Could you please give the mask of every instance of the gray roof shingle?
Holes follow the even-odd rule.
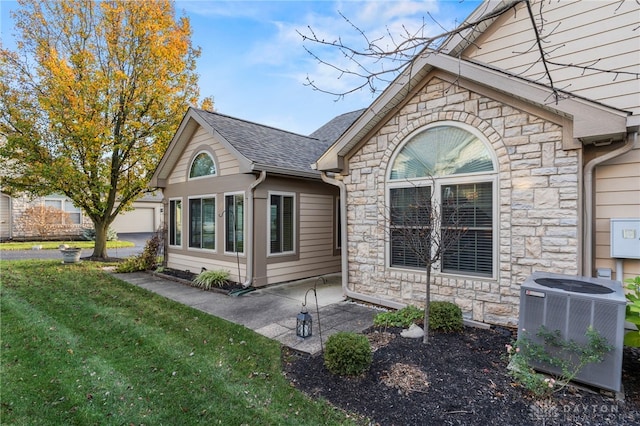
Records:
[[[270,167],[307,173],[314,172],[310,167],[325,151],[360,115],[364,110],[347,113],[336,117],[308,136],[301,135],[217,113],[202,110],[194,109],[196,113],[238,151],[243,156],[256,165],[258,169],[262,167]]]

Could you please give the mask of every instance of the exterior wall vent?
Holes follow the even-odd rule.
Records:
[[[559,330],[563,339],[583,343],[587,342],[585,332],[590,325],[615,348],[608,352],[601,363],[589,364],[578,373],[574,380],[596,387],[617,392],[621,392],[621,377],[626,299],[620,282],[610,280],[540,272],[535,272],[521,286],[519,322],[519,338],[524,328],[531,341],[543,343],[536,335],[542,325],[551,331]],[[560,374],[559,368],[543,364],[534,364],[535,369],[551,374]]]

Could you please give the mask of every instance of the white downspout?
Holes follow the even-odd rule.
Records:
[[[255,251],[253,246],[254,238],[254,194],[255,188],[263,182],[266,178],[266,171],[262,170],[258,178],[248,187],[247,193],[247,219],[248,228],[246,245],[247,249],[246,262],[246,278],[242,285],[244,289],[248,287],[253,283],[254,275],[253,267],[254,261],[254,255]]]
[[[584,240],[583,255],[584,263],[583,274],[588,274],[589,277],[593,276],[593,237],[594,231],[593,222],[593,174],[595,167],[604,162],[622,155],[632,150],[637,142],[637,131],[630,134],[628,134],[625,144],[621,147],[589,161],[584,168],[584,198],[585,202],[584,217]],[[615,279],[620,279],[617,275]]]
[[[321,174],[323,182],[339,187],[340,193],[340,213],[342,226],[340,230],[341,234],[341,269],[342,287],[344,295],[359,300],[377,305],[396,309],[400,309],[406,306],[406,305],[390,300],[370,295],[359,293],[349,289],[348,284],[349,267],[348,258],[348,251],[347,212],[346,204],[347,196],[346,186],[342,180],[342,176],[339,175],[335,178],[328,177],[325,171]]]

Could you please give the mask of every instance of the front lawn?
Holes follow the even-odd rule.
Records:
[[[224,425],[347,424],[352,418],[321,401],[312,401],[290,385],[282,374],[279,344],[238,325],[205,314],[123,282],[99,269],[92,261],[65,266],[56,261],[0,261],[1,343],[1,401],[0,418],[3,424],[27,425],[44,424],[220,424]]]
[[[5,250],[31,250],[35,245],[43,246],[40,248],[44,250],[51,249],[58,249],[61,244],[65,244],[71,247],[76,247],[86,249],[94,248],[96,242],[92,241],[32,241],[28,242],[6,242],[0,243],[0,251]],[[114,248],[135,247],[134,243],[127,241],[107,241],[107,248],[111,249]]]

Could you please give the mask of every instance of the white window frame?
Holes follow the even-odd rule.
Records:
[[[188,229],[187,242],[186,246],[188,250],[193,251],[200,251],[204,252],[213,253],[217,252],[217,241],[218,235],[217,228],[218,230],[217,198],[217,194],[206,194],[202,195],[188,196],[187,203],[186,215],[188,219]],[[214,207],[214,249],[199,247],[195,247],[191,246],[191,234],[192,230],[191,217],[191,200],[202,200],[205,199],[213,199]],[[202,246],[202,240],[201,243]]]
[[[48,206],[56,208],[64,212],[61,219],[61,223],[56,225],[69,226],[81,226],[84,222],[84,217],[83,212],[81,208],[76,207],[72,200],[67,197],[62,196],[60,197],[52,196],[42,197],[42,206]],[[72,214],[79,214],[79,221],[67,223],[65,219],[65,214],[71,215]],[[51,206],[47,204],[52,202],[60,203],[60,207]],[[72,206],[73,210],[68,210],[68,205]]]
[[[215,157],[212,153],[205,149],[201,149],[193,156],[189,164],[187,171],[187,176],[188,180],[196,180],[214,177],[218,175],[218,165],[216,161]],[[206,154],[212,161],[215,169],[213,174],[211,174],[200,176],[191,177],[191,171],[194,163],[196,159],[201,154]]]
[[[184,236],[184,220],[185,216],[184,205],[184,201],[182,197],[173,197],[169,198],[167,207],[168,207],[167,217],[169,225],[168,228],[168,243],[169,247],[178,248],[182,248],[183,244]],[[180,203],[180,225],[178,228],[172,221],[172,203],[177,201],[181,202]],[[172,228],[174,228],[174,231],[179,228],[180,234],[180,244],[171,244],[171,238]],[[175,241],[175,234],[174,239]]]
[[[246,248],[247,236],[247,207],[246,202],[247,202],[244,191],[238,191],[234,192],[228,192],[224,193],[223,197],[224,219],[224,227],[223,225],[224,233],[223,243],[224,245],[224,253],[228,255],[237,255],[242,256],[246,253],[247,247]],[[228,196],[238,196],[238,195],[242,196],[243,202],[243,228],[242,226],[243,234],[242,232],[243,240],[243,249],[241,252],[235,251],[227,251],[227,223],[228,217],[227,206],[226,201]]]
[[[267,252],[269,257],[283,256],[288,255],[295,254],[297,245],[297,225],[298,221],[297,212],[297,197],[296,193],[275,191],[268,191],[268,203],[267,226]],[[292,236],[293,240],[292,243],[293,249],[289,251],[275,252],[276,253],[271,252],[271,239],[272,235],[271,230],[271,196],[291,197],[293,200]]]

